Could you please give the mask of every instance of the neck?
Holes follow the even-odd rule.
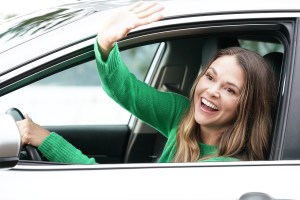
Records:
[[[219,129],[213,128],[202,126],[200,126],[200,138],[202,142],[209,145],[218,146],[220,141],[221,135],[223,134],[224,130],[225,129]]]

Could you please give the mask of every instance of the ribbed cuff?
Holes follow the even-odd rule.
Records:
[[[116,42],[110,52],[106,61],[104,61],[101,55],[102,54],[101,49],[98,43],[98,39],[96,37],[96,40],[94,44],[94,50],[96,58],[97,65],[99,70],[102,71],[106,71],[106,74],[110,75],[111,74],[115,71],[120,64],[121,56],[120,56],[117,43]]]
[[[38,148],[46,158],[50,161],[55,162],[67,163],[88,164],[96,164],[94,158],[89,158],[67,141],[62,137],[54,132],[51,132],[45,139],[42,143]]]

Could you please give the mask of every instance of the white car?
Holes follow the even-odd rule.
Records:
[[[131,71],[141,80],[158,89],[187,95],[190,88],[202,65],[219,49],[231,46],[239,46],[255,51],[264,57],[273,68],[278,85],[277,106],[268,161],[173,163],[156,163],[164,146],[165,139],[160,133],[130,114],[113,101],[103,92],[97,70],[93,47],[99,26],[110,14],[131,1],[82,1],[42,10],[8,20],[0,25],[0,168],[0,200],[71,199],[123,199],[138,200],[151,199],[190,200],[194,199],[247,200],[300,199],[300,192],[298,182],[300,178],[300,32],[300,7],[298,1],[242,1],[236,0],[199,2],[201,1],[160,1],[165,5],[164,19],[134,30],[119,44],[122,56]],[[17,108],[23,113],[28,113],[34,121],[46,128],[61,135],[87,155],[96,159],[99,165],[80,165],[50,162],[36,150],[21,146],[20,136],[13,117],[7,111],[13,107]],[[29,157],[35,152],[37,157]]]

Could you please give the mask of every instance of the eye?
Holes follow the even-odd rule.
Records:
[[[213,77],[209,74],[207,74],[205,75],[208,80],[213,80]]]
[[[232,93],[230,94],[235,94],[235,91],[233,89],[229,88],[225,88],[227,92]]]

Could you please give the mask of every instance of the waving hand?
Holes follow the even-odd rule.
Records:
[[[120,40],[125,37],[131,30],[140,26],[144,25],[160,20],[162,16],[161,10],[163,10],[163,6],[158,3],[154,2],[136,2],[130,6],[123,9],[111,16],[106,22],[106,23],[101,26],[98,35],[98,42],[101,49],[105,56],[107,57],[115,42]]]

